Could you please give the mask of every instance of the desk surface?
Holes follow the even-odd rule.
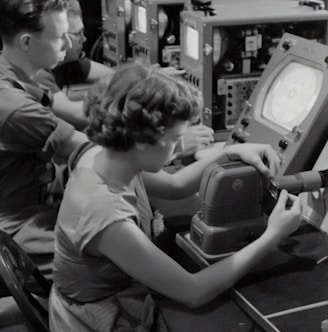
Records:
[[[328,236],[309,225],[305,224],[299,231],[285,241],[279,248],[271,253],[234,287],[234,300],[254,319],[267,331],[285,331],[310,332],[321,331],[321,322],[328,318],[328,259],[324,259],[328,254]],[[184,234],[177,234],[177,243],[196,261],[203,267],[209,264],[205,262],[203,257],[199,257],[199,253],[193,249]]]

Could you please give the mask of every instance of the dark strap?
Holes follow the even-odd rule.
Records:
[[[80,159],[84,153],[95,146],[95,144],[91,142],[84,142],[75,149],[72,153],[69,158],[68,163],[69,172],[72,172],[75,168]]]
[[[46,107],[50,107],[52,105],[53,101],[53,97],[51,91],[45,87],[41,87],[33,84],[22,82],[23,81],[14,80],[12,83],[14,87],[23,90],[27,92],[31,95],[39,102],[44,106]]]

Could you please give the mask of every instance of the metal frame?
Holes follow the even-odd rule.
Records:
[[[183,9],[186,2],[186,0],[132,0],[132,42],[133,58],[149,64],[154,64],[159,63],[164,66],[167,64],[162,61],[161,53],[163,50],[160,45],[160,41],[158,35],[158,28],[159,22],[158,15],[159,7],[176,7],[176,10]],[[142,6],[146,9],[147,17],[147,22],[146,33],[136,30],[136,19],[135,14],[138,6]],[[180,50],[180,46],[176,41],[171,45],[176,49]]]
[[[114,67],[120,64],[125,63],[132,53],[129,48],[128,33],[129,35],[128,27],[126,23],[125,14],[126,16],[125,0],[102,0],[102,15],[103,37],[103,55],[104,63],[110,66]]]
[[[258,24],[270,24],[296,22],[308,22],[323,21],[325,32],[324,43],[327,44],[328,18],[328,10],[315,10],[306,6],[299,6],[297,1],[292,1],[280,0],[274,1],[252,0],[248,1],[246,6],[245,1],[237,0],[231,0],[227,2],[222,0],[215,3],[211,6],[216,10],[216,15],[212,16],[205,16],[203,12],[190,10],[181,12],[180,37],[181,35],[181,59],[180,64],[186,71],[188,80],[202,91],[204,99],[204,110],[202,122],[209,127],[213,127],[212,117],[216,110],[213,109],[214,88],[213,67],[213,32],[214,28],[223,28],[250,26],[255,26]],[[183,51],[185,47],[184,30],[189,24],[199,31],[199,56],[197,61],[185,55]],[[216,140],[225,140],[228,136],[230,131],[223,127],[216,131]]]

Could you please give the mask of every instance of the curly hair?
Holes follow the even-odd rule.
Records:
[[[0,0],[0,34],[4,41],[9,42],[21,31],[40,32],[45,28],[41,20],[44,14],[50,11],[61,11],[66,9],[67,1],[65,0]]]
[[[179,121],[189,121],[198,115],[203,105],[202,99],[199,92],[188,83],[181,78],[170,75],[161,68],[142,64],[125,64],[119,68],[111,79],[108,77],[98,82],[89,92],[85,100],[85,112],[88,119],[88,125],[86,132],[90,140],[104,147],[110,147],[118,151],[128,151],[137,143],[146,143],[154,145],[164,133],[166,128],[171,127]]]

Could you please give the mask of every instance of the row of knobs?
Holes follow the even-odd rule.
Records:
[[[233,132],[231,136],[233,140],[234,140],[240,143],[244,143],[246,142],[246,138],[240,133],[237,132]],[[279,147],[284,150],[287,149],[288,145],[288,141],[285,139],[281,139],[278,144]],[[245,127],[247,127],[248,126],[250,122],[249,118],[243,118],[241,121],[241,125]]]
[[[246,141],[246,139],[242,134],[237,132],[233,132],[231,136],[233,140],[234,140],[240,143],[245,143]],[[293,45],[293,44],[291,40],[288,39],[283,42],[282,46],[287,52]],[[284,150],[288,147],[288,141],[285,139],[281,139],[278,144],[279,147]],[[243,118],[240,122],[241,124],[244,128],[248,126],[250,122],[249,118]]]

